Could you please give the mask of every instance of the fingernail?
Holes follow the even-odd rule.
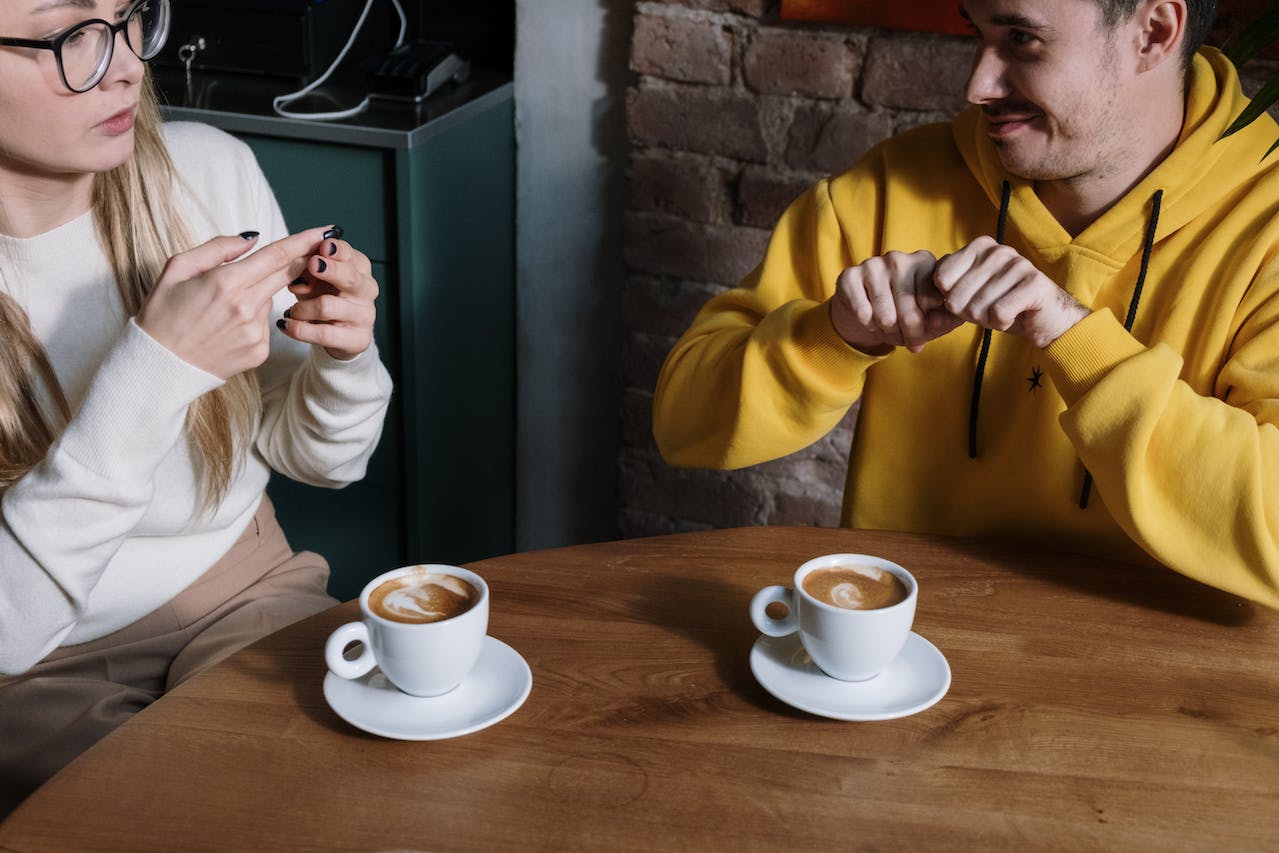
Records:
[[[291,281],[291,285],[301,285],[306,283],[306,280],[304,276],[300,276],[292,282]]]
[[[338,225],[334,225],[323,233],[322,239],[340,239],[344,233],[344,229]]]
[[[281,330],[285,329],[286,325],[286,321],[283,319],[279,319],[276,323],[277,328]]]
[[[322,259],[317,259],[317,272],[321,273],[325,272],[327,268],[326,262]]]
[[[328,254],[331,256],[336,254],[337,250],[336,243],[330,243],[329,248]]]
[[[291,318],[291,308],[288,309],[285,309],[284,313],[283,311],[283,317],[286,318]]]
[[[245,231],[238,234],[241,238],[247,241],[256,240],[259,236],[259,231]]]

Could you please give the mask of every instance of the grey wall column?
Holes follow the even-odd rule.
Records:
[[[517,0],[515,79],[517,156],[517,477],[516,544],[521,550],[612,538],[616,530],[616,483],[619,413],[620,302],[624,277],[621,231],[626,156],[625,93],[629,80],[627,61],[633,3],[622,0]]]

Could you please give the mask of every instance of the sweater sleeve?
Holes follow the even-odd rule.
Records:
[[[323,348],[301,345],[307,349],[299,360],[295,348],[274,347],[272,351],[297,364],[284,381],[264,390],[263,422],[255,445],[272,468],[294,480],[318,486],[341,487],[362,478],[379,439],[392,390],[391,380],[374,346],[349,361],[334,360]]]
[[[791,205],[775,228],[762,264],[738,287],[716,296],[703,308],[669,354],[659,376],[654,403],[654,433],[660,451],[670,464],[691,467],[738,468],[781,457],[814,443],[836,425],[861,393],[867,368],[878,360],[849,346],[835,331],[826,302],[833,294],[838,274],[853,263],[826,182],[822,181]]]
[[[1050,373],[1068,406],[1060,421],[1113,517],[1132,539],[1159,562],[1193,579],[1272,606],[1279,606],[1279,400],[1279,296],[1252,314],[1217,377],[1215,396],[1200,395],[1181,378],[1182,356],[1166,345],[1145,346],[1131,336],[1108,310],[1095,312],[1047,348]]]
[[[275,328],[274,323],[296,300],[286,288],[275,296],[272,317],[270,356],[258,371],[263,393],[263,415],[255,446],[270,467],[293,480],[317,486],[340,487],[361,479],[380,438],[392,391],[391,377],[380,360],[376,344],[348,362],[334,359],[323,349],[291,339]],[[265,224],[263,245],[288,233],[277,202],[261,170],[251,157],[245,167],[258,211],[253,221]],[[332,223],[305,223],[306,227]]]
[[[23,673],[59,645],[76,624],[107,565],[142,518],[153,496],[155,472],[182,436],[187,408],[197,397],[221,384],[218,379],[180,360],[130,321],[95,375],[85,399],[43,461],[4,493],[0,506],[0,674]]]

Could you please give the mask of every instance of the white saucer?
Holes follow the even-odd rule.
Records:
[[[443,696],[425,698],[408,695],[395,688],[376,667],[360,679],[348,680],[327,672],[323,685],[324,696],[331,708],[348,723],[369,733],[400,740],[436,740],[469,734],[497,723],[517,710],[529,695],[532,684],[531,670],[520,654],[503,642],[486,635],[480,657],[470,675],[456,688]]]
[[[911,715],[930,707],[945,695],[951,683],[950,668],[944,656],[932,643],[912,631],[900,655],[875,678],[861,682],[844,682],[826,675],[813,662],[805,650],[797,633],[778,638],[761,636],[753,646],[750,657],[751,669],[759,683],[772,695],[791,706],[817,715],[843,720],[865,721],[893,719]]]

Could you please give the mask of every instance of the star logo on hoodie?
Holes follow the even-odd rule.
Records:
[[[1042,380],[1043,374],[1039,367],[1037,366],[1032,368],[1032,374],[1025,378],[1029,385],[1028,392],[1033,393],[1042,387]]]

